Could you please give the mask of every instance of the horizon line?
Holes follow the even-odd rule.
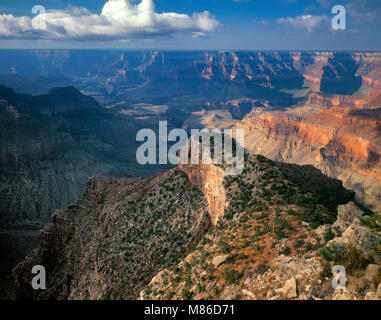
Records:
[[[237,48],[227,49],[170,49],[146,48],[0,48],[0,51],[12,50],[23,51],[46,50],[63,50],[102,51],[170,51],[174,52],[178,51],[199,52],[211,51],[214,52],[235,51],[246,52],[260,52],[264,51],[289,52],[381,52],[381,49],[241,49]]]

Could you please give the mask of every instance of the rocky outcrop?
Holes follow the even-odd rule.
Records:
[[[284,286],[282,289],[281,293],[286,299],[290,299],[295,298],[298,296],[297,287],[297,282],[295,278],[292,278],[286,281]]]
[[[212,262],[213,265],[218,268],[221,265],[225,262],[229,255],[227,254],[223,255],[221,255],[214,258]]]
[[[186,174],[191,184],[194,185],[202,191],[208,202],[208,209],[212,223],[215,226],[220,218],[224,215],[227,204],[226,193],[223,183],[226,174],[223,166],[214,164],[211,153],[203,149],[202,143],[199,143],[199,139],[204,139],[203,135],[196,135],[191,137],[186,145],[181,148],[181,154],[178,169]],[[205,135],[212,145],[214,150],[216,141],[212,139],[212,135],[205,134]],[[198,152],[197,164],[193,164],[197,154],[193,155],[192,152]],[[195,151],[197,147],[199,151]]]
[[[222,185],[225,175],[225,171],[217,166],[209,165],[182,165],[180,162],[179,170],[183,171],[187,176],[191,184],[196,186],[202,191],[206,198],[208,202],[208,210],[211,217],[212,224],[216,225],[220,217],[224,215],[226,204],[226,197],[225,190],[223,184]]]
[[[372,231],[368,227],[364,226],[358,218],[363,215],[359,215],[354,217],[352,221],[344,230],[344,232],[334,239],[328,242],[328,245],[332,245],[338,250],[343,250],[346,246],[350,245],[354,246],[359,249],[363,252],[365,256],[370,256],[374,255],[374,251],[381,243],[381,233]],[[345,221],[344,223],[340,221],[336,226],[345,226]],[[376,256],[375,258],[380,264],[381,258]],[[346,207],[340,210],[346,210]],[[341,220],[340,216],[338,220]],[[335,231],[335,225],[334,226]]]
[[[354,221],[355,219],[364,215],[364,212],[356,206],[353,202],[350,202],[346,205],[340,206],[339,210],[338,211],[338,216],[336,221],[332,226],[333,231],[335,234],[340,236]]]

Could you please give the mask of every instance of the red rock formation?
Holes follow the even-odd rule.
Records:
[[[223,217],[226,206],[226,196],[225,189],[222,183],[225,177],[225,170],[217,166],[210,164],[203,164],[201,158],[202,156],[200,151],[200,164],[187,164],[179,163],[178,168],[180,170],[186,174],[191,184],[197,186],[203,193],[208,203],[208,209],[212,223],[215,227],[219,219],[222,215]]]
[[[273,159],[301,164],[311,164],[320,169],[325,173],[332,177],[341,179],[345,186],[356,191],[357,198],[375,210],[381,210],[381,145],[380,126],[381,106],[378,102],[380,98],[380,91],[374,91],[363,98],[312,93],[303,107],[283,112],[272,113],[263,111],[263,109],[255,109],[237,126],[245,129],[246,148],[253,152],[262,154]],[[367,109],[370,105],[373,109]]]
[[[211,165],[185,165],[179,164],[179,169],[185,173],[188,177],[189,181],[194,185],[198,187],[204,194],[208,202],[209,212],[211,219],[213,225],[216,225],[220,217],[223,216],[226,204],[226,199],[225,190],[222,184],[225,174],[224,170],[218,167]]]

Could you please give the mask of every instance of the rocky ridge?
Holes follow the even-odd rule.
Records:
[[[335,206],[353,199],[353,194],[342,188],[340,182],[326,177],[308,167],[294,167],[287,169],[288,164],[277,164],[263,157],[246,155],[245,173],[238,177],[228,176],[223,179],[226,201],[223,215],[216,217],[208,199],[208,189],[204,185],[217,186],[220,177],[194,167],[188,171],[177,168],[150,179],[91,178],[82,199],[53,215],[52,222],[38,234],[39,247],[23,262],[14,269],[17,298],[52,299],[131,299],[139,297],[188,299],[206,296],[204,286],[208,286],[213,298],[228,298],[233,296],[226,291],[223,295],[221,283],[225,281],[234,286],[241,280],[246,269],[253,267],[267,270],[267,261],[278,257],[278,252],[294,257],[295,253],[319,246],[312,230],[334,222],[336,218]],[[44,265],[49,272],[48,291],[35,291],[30,289],[31,267],[37,264]],[[149,283],[153,279],[153,283],[164,281],[159,290]],[[160,276],[163,272],[175,275],[163,280]],[[242,269],[227,268],[230,264],[238,264]],[[292,245],[303,237],[303,245]],[[308,175],[315,175],[313,185]],[[193,275],[193,268],[198,271],[197,276]]]

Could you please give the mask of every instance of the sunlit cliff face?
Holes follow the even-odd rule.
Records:
[[[261,109],[255,109],[236,127],[243,127],[247,135],[249,150],[269,156],[275,159],[302,164],[312,164],[325,172],[329,175],[341,178],[345,186],[358,191],[358,195],[366,193],[368,188],[373,195],[368,198],[369,203],[373,203],[375,209],[380,208],[379,199],[381,187],[380,109],[377,105],[380,98],[380,91],[373,90],[364,98],[332,95],[314,94],[303,107],[283,112],[266,112]],[[370,105],[373,109],[367,109]]]

